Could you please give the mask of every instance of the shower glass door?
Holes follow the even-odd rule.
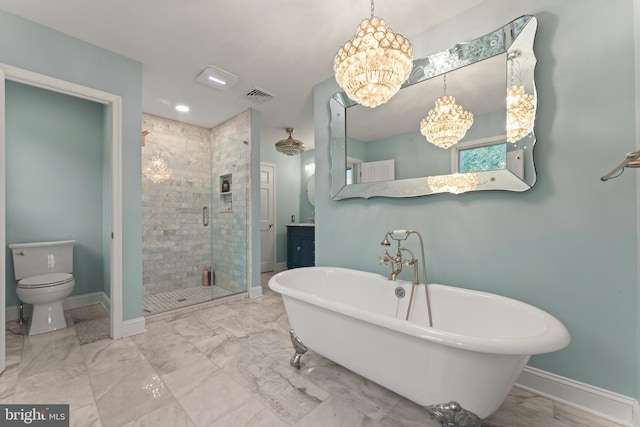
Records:
[[[213,136],[211,130],[144,114],[142,127],[149,132],[145,137],[142,150],[143,192],[143,303],[145,314],[156,313],[205,302],[247,290],[247,203],[248,149],[245,143],[226,137]]]

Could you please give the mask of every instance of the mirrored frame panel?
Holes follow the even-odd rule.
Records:
[[[533,152],[536,139],[533,129],[537,99],[534,77],[536,59],[533,49],[538,20],[533,16],[525,15],[496,30],[471,41],[458,43],[448,50],[415,60],[411,75],[397,95],[386,104],[372,109],[360,106],[340,91],[329,100],[330,114],[331,195],[333,199],[384,197],[415,197],[445,192],[456,193],[487,190],[526,191],[534,185],[536,180]],[[455,97],[457,102],[474,114],[474,125],[459,143],[446,150],[429,143],[420,133],[420,121],[434,105],[434,100],[446,93]],[[509,111],[507,97],[511,87],[521,87],[534,107],[531,124],[525,131],[515,132],[507,129],[513,126],[513,109]]]

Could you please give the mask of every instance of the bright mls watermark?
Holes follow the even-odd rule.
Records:
[[[69,427],[69,404],[41,405],[20,404],[4,405],[0,404],[0,426],[12,427],[17,426],[54,427]]]

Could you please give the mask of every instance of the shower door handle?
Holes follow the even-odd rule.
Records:
[[[203,207],[202,218],[203,226],[205,226],[205,227],[209,225],[209,218],[208,211],[208,207],[204,206],[206,207]]]

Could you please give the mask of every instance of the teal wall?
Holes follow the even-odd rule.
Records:
[[[141,126],[141,64],[137,62],[42,26],[7,13],[0,11],[0,63],[6,64],[118,95],[122,97],[122,168],[123,190],[122,196],[123,242],[122,266],[123,270],[123,320],[134,319],[142,316],[142,246],[141,183],[141,152],[140,148]]]
[[[276,173],[276,199],[275,203],[276,211],[276,263],[286,263],[286,224],[291,223],[291,215],[295,216],[296,222],[300,222],[301,175],[300,170],[301,156],[288,156],[276,151],[274,143],[262,144],[260,150],[260,161],[275,165]]]
[[[6,120],[6,238],[8,243],[16,243],[40,241],[74,240],[74,277],[76,283],[72,295],[103,291],[103,240],[105,236],[102,225],[103,209],[102,185],[104,118],[103,111],[107,108],[101,104],[9,81],[5,84]],[[11,250],[7,251],[6,288],[6,306],[18,305]]]
[[[532,189],[524,193],[480,192],[456,196],[447,194],[405,199],[376,198],[335,201],[330,199],[329,116],[328,100],[338,87],[332,78],[314,87],[316,162],[316,259],[318,265],[343,266],[384,274],[377,261],[382,252],[379,243],[387,230],[409,228],[420,231],[425,239],[429,281],[502,294],[540,307],[563,321],[573,337],[570,346],[558,352],[531,357],[530,366],[629,396],[638,397],[638,372],[637,173],[631,169],[615,180],[604,183],[598,179],[636,147],[635,66],[633,0],[589,0],[566,2],[547,0],[490,0],[411,39],[416,57],[444,50],[460,40],[469,40],[493,30],[523,14],[535,14],[539,21],[535,50],[537,55],[536,83],[539,94],[535,153],[538,181]]]

